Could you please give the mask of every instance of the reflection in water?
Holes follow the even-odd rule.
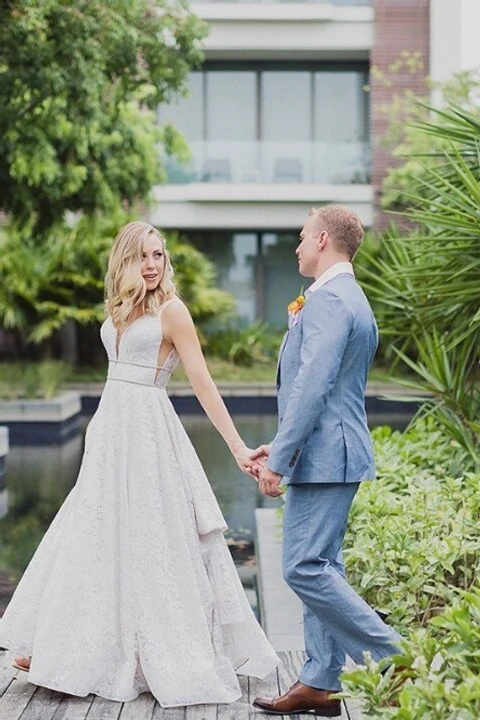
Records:
[[[0,616],[13,590],[42,537],[77,478],[83,450],[83,432],[82,432],[61,445],[43,446],[12,446],[7,459],[6,488],[0,495]],[[221,507],[231,531],[245,537],[254,530],[254,508],[259,507],[276,507],[281,501],[266,498],[260,494],[254,480],[242,474],[236,465],[226,445],[208,420],[203,416],[185,416],[182,421],[195,447]],[[249,446],[254,447],[263,442],[267,442],[275,435],[276,419],[272,416],[239,416],[235,420],[239,432]],[[87,417],[82,425],[84,431],[88,421]]]

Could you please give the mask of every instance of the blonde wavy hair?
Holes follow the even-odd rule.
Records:
[[[161,304],[178,294],[173,279],[173,271],[164,236],[154,227],[146,222],[136,221],[127,224],[120,230],[114,242],[109,258],[106,280],[106,313],[111,316],[114,325],[118,328],[127,323],[128,318],[136,306],[143,303],[145,312],[151,314],[156,314]],[[161,241],[165,259],[165,267],[163,277],[155,290],[147,291],[146,284],[141,273],[142,252],[145,240],[151,233]]]

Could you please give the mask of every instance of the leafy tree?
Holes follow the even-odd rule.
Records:
[[[127,211],[139,200],[146,201],[153,185],[162,179],[160,149],[184,155],[186,146],[178,132],[170,125],[161,129],[156,125],[155,108],[182,90],[188,72],[202,60],[200,43],[207,26],[193,15],[182,0],[47,0],[11,0],[0,5],[0,207],[8,214],[9,226],[0,241],[0,321],[14,333],[19,354],[31,343],[42,343],[61,329],[72,330],[74,323],[87,324],[99,320],[103,314],[102,293],[106,252]],[[76,335],[73,331],[64,345],[69,346]]]
[[[389,109],[390,115],[390,124],[386,142],[392,149],[392,156],[400,161],[390,168],[383,182],[381,204],[385,210],[402,210],[410,204],[409,194],[413,191],[422,193],[421,179],[427,168],[443,164],[445,160],[444,151],[449,149],[449,140],[438,135],[432,136],[423,131],[421,124],[428,121],[431,115],[427,96],[422,102],[408,90],[403,95],[397,96]],[[450,81],[443,83],[427,83],[431,92],[438,98],[437,109],[452,106],[458,106],[480,116],[478,105],[480,89],[480,70],[457,73]],[[441,117],[437,117],[437,122],[441,122]]]
[[[205,33],[205,25],[191,13],[184,0],[44,0],[11,0],[0,5],[0,203],[2,208],[19,227],[28,226],[29,234],[37,240],[64,218],[66,211],[105,212],[146,197],[153,184],[160,179],[158,144],[163,142],[168,151],[181,149],[180,136],[170,127],[159,130],[154,123],[154,109],[182,89],[187,74],[202,58],[199,41]]]
[[[11,230],[0,238],[0,276],[8,278],[8,282],[0,284],[0,321],[5,328],[15,331],[18,357],[25,354],[30,344],[42,345],[43,354],[51,354],[50,339],[71,320],[81,325],[98,324],[104,320],[104,282],[108,256],[117,230],[130,219],[121,211],[106,218],[99,214],[84,216],[72,227],[58,226],[49,232],[49,242],[37,246],[22,242],[22,238]],[[168,238],[168,246],[175,272],[175,281],[196,322],[201,323],[215,317],[229,316],[234,304],[231,294],[214,287],[215,271],[212,263],[186,240],[173,233]]]
[[[86,324],[101,320],[104,315],[103,292],[107,256],[117,229],[125,218],[125,213],[121,212],[104,219],[101,215],[84,216],[71,228],[65,224],[57,225],[49,231],[48,242],[37,244],[25,241],[23,234],[11,227],[0,239],[0,276],[7,279],[0,287],[0,321],[4,328],[13,332],[16,339],[17,355],[21,356],[30,344],[41,344],[48,340],[69,321]],[[43,353],[49,354],[49,342],[43,346]]]

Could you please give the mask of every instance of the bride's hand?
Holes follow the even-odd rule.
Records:
[[[263,463],[261,459],[252,460],[251,456],[253,451],[246,446],[231,451],[241,471],[249,475],[258,481],[258,477],[263,468]]]

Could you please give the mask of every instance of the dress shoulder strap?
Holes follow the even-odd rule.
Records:
[[[161,315],[165,309],[175,298],[176,297],[174,297],[167,300],[160,305],[158,312],[158,316],[162,316]]]

